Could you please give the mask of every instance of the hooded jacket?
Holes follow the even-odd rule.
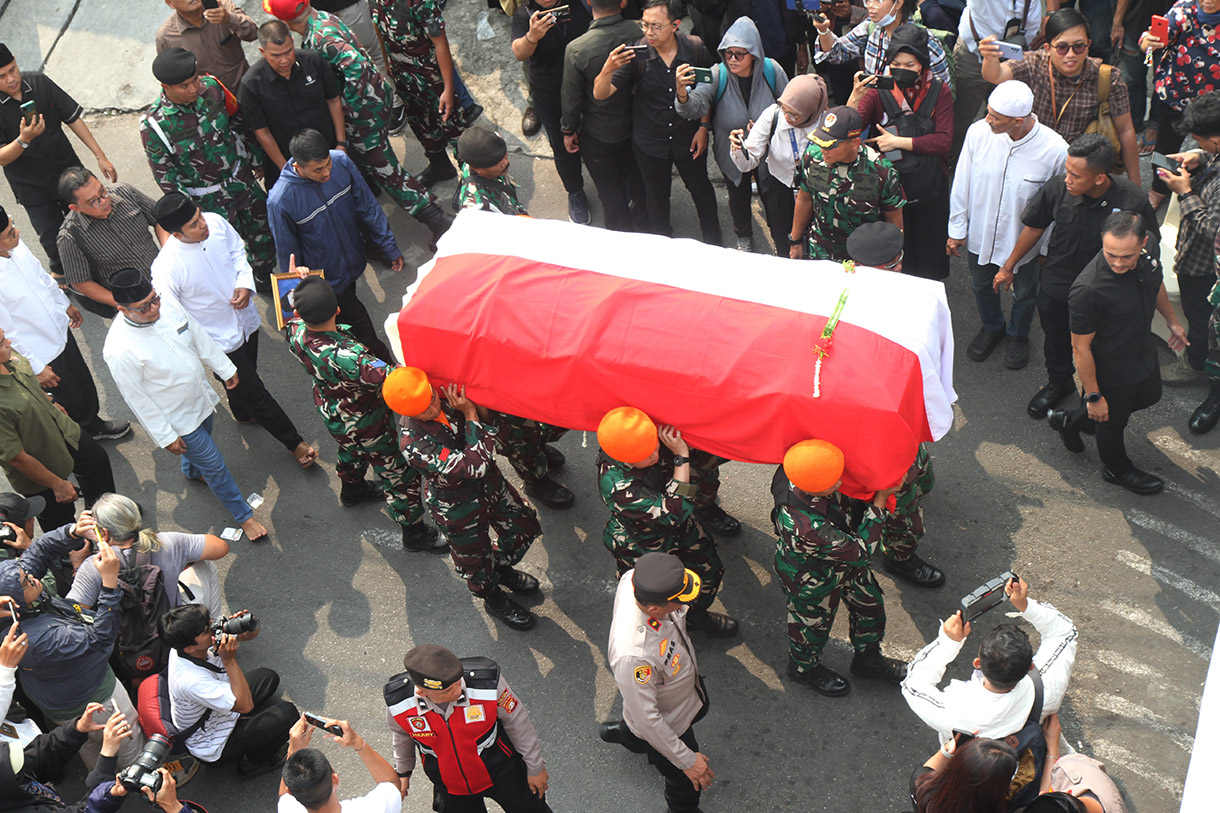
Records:
[[[48,784],[59,780],[67,766],[87,740],[87,735],[76,729],[74,720],[63,724],[46,734],[40,735],[23,749],[23,764],[16,774],[13,769],[10,750],[6,745],[0,748],[0,811],[7,813],[108,813],[119,809],[125,797],[115,797],[108,794],[118,767],[115,756],[101,756],[86,779],[86,787],[91,791],[77,803],[66,805],[35,796],[28,790],[31,782]]]
[[[267,203],[269,224],[276,245],[280,271],[288,272],[290,255],[294,254],[299,266],[324,270],[326,280],[338,295],[363,275],[367,263],[365,235],[392,262],[402,256],[384,213],[350,158],[343,151],[331,150],[332,170],[330,178],[323,184],[298,176],[289,158],[269,195]]]
[[[22,571],[41,579],[54,559],[81,546],[82,540],[69,536],[70,526],[64,526],[38,538],[19,559],[0,562],[0,595],[12,596],[22,611],[20,629],[28,635],[28,650],[19,667],[21,685],[30,699],[44,710],[57,712],[74,711],[77,715],[106,682],[113,686],[115,678],[108,664],[119,630],[119,604],[122,593],[118,588],[102,587],[91,625],[85,622],[70,603],[44,592],[43,602],[37,613],[24,601],[21,580]]]
[[[775,92],[772,92],[765,79],[762,61],[765,57],[760,34],[754,22],[747,17],[740,17],[728,28],[717,49],[722,61],[712,67],[712,83],[697,85],[689,91],[687,102],[675,101],[675,108],[679,114],[688,119],[699,119],[712,108],[720,73],[728,70],[724,57],[724,51],[730,48],[746,49],[754,58],[749,105],[747,105],[740,89],[738,79],[730,73],[727,78],[724,95],[715,106],[712,121],[712,131],[714,135],[713,154],[723,175],[735,186],[741,184],[742,174],[730,157],[729,133],[735,129],[744,129],[749,120],[758,121],[763,112],[775,102],[788,83],[788,78],[782,67],[775,65]],[[765,163],[758,168],[761,178],[769,175]]]

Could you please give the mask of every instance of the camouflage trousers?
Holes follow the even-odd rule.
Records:
[[[568,430],[560,427],[497,412],[495,420],[498,431],[495,441],[497,451],[506,457],[516,473],[526,482],[537,481],[547,476],[549,467],[545,451],[546,444],[559,440]]]
[[[245,241],[248,259],[257,278],[274,272],[277,261],[276,251],[269,225],[265,193],[259,185],[252,181],[247,184],[236,180],[223,184],[220,190],[193,199],[202,210],[222,214]]]
[[[328,424],[328,429],[339,445],[336,462],[336,473],[343,483],[356,484],[362,482],[370,464],[383,485],[385,498],[391,517],[404,528],[423,520],[422,478],[418,471],[409,467],[402,456],[397,437],[392,431],[367,439],[356,440],[351,438],[343,426],[335,427]]]
[[[868,565],[849,565],[794,553],[781,542],[778,546],[775,562],[775,570],[786,596],[788,611],[787,621],[790,659],[801,671],[808,671],[819,664],[823,650],[829,638],[840,600],[847,606],[849,617],[849,635],[853,648],[858,652],[883,640],[885,626],[883,593]]]
[[[880,548],[886,557],[895,562],[907,561],[914,553],[925,532],[921,500],[934,488],[935,478],[931,460],[927,456],[925,444],[920,453],[926,462],[913,482],[907,483],[896,495],[895,511],[888,513],[882,528]]]
[[[720,466],[729,460],[700,450],[692,450],[690,462],[692,469],[692,482],[696,490],[693,500],[697,507],[714,506],[717,502],[720,483]]]
[[[449,545],[452,560],[458,573],[466,582],[469,590],[476,596],[485,597],[498,587],[500,577],[496,569],[514,566],[521,561],[532,543],[541,536],[542,530],[536,511],[513,487],[493,464],[478,485],[478,497],[457,501],[428,487],[427,502],[437,527]]]
[[[430,201],[429,194],[412,175],[403,169],[389,141],[388,123],[390,111],[388,104],[384,114],[379,116],[367,115],[359,117],[349,115],[345,126],[348,144],[348,153],[364,177],[386,192],[407,213],[415,215],[424,209]]]
[[[1208,352],[1204,367],[1208,379],[1213,388],[1220,387],[1220,308],[1216,308],[1210,316],[1208,326]]]
[[[462,132],[462,116],[456,102],[448,120],[443,122],[438,107],[441,95],[444,90],[444,81],[434,57],[425,61],[409,64],[397,59],[391,59],[388,64],[398,96],[405,104],[408,124],[426,152],[443,152]]]
[[[603,543],[614,557],[620,577],[635,566],[636,561],[646,553],[655,552],[671,553],[679,558],[685,567],[698,574],[702,583],[700,591],[692,606],[706,610],[712,604],[720,588],[724,573],[724,566],[719,554],[715,539],[706,533],[693,516],[671,533],[656,539],[640,542],[627,535],[612,517],[603,534]]]

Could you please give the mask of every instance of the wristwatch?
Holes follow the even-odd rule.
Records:
[[[1095,403],[1099,402],[1102,398],[1101,394],[1097,392],[1093,392],[1085,394],[1085,401],[1088,403]]]
[[[24,150],[29,149],[30,143],[24,141],[19,138],[18,137],[17,142],[23,151]]]
[[[803,244],[804,240],[803,234],[802,236],[795,238],[788,236],[788,242],[790,246],[795,246]]]
[[[674,455],[673,460],[673,464],[675,469],[681,466],[689,463],[689,458],[685,456],[678,455]]]
[[[348,142],[344,140],[336,140],[336,146],[345,148],[348,147]]]

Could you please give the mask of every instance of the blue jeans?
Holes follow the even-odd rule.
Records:
[[[213,425],[213,419],[210,415],[198,429],[181,437],[187,449],[181,457],[181,470],[187,478],[196,479],[202,476],[215,495],[239,524],[251,518],[254,512],[245,501],[210,433]]]
[[[1144,29],[1139,29],[1134,26],[1126,30],[1118,61],[1121,68],[1123,77],[1128,89],[1133,127],[1137,132],[1143,128],[1148,109],[1147,86],[1147,67],[1144,63],[1144,55],[1139,48],[1139,39]]]
[[[999,266],[992,264],[980,265],[976,254],[968,253],[968,264],[971,275],[971,281],[983,330],[994,336],[1005,332],[1006,326],[1000,294],[993,290],[992,285]],[[1036,310],[1039,270],[1036,259],[1016,269],[1013,282],[1013,301],[1010,320],[1007,325],[1008,338],[1027,339]]]

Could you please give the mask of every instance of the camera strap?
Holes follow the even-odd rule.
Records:
[[[225,674],[226,670],[211,663],[205,659],[202,659],[186,654],[179,649],[178,655],[182,658],[210,671],[219,674]]]

